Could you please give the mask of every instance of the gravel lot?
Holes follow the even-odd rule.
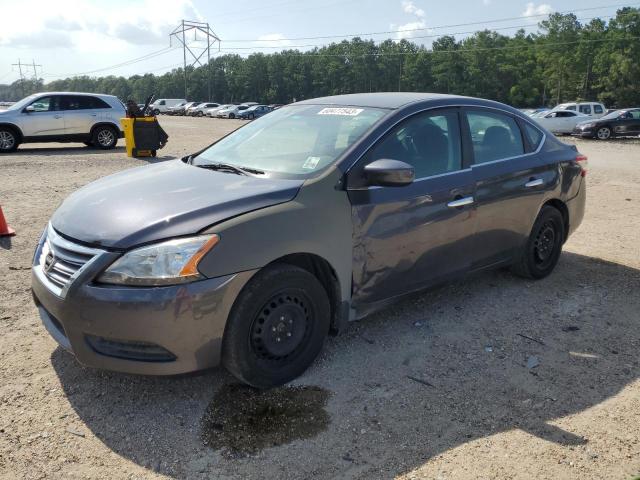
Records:
[[[581,228],[569,241],[555,274],[542,282],[528,282],[501,271],[480,275],[413,296],[354,325],[343,335],[329,340],[321,357],[295,385],[308,388],[281,389],[260,400],[267,406],[256,414],[273,415],[273,421],[252,431],[234,412],[234,398],[241,396],[255,405],[251,392],[238,392],[233,378],[221,370],[177,378],[139,377],[85,369],[53,342],[42,326],[30,297],[30,263],[36,239],[59,203],[75,189],[100,177],[146,162],[125,157],[123,145],[110,153],[64,144],[26,145],[14,154],[0,156],[0,204],[18,236],[0,240],[0,478],[220,478],[353,478],[460,479],[565,478],[630,480],[640,472],[640,140],[578,141],[579,150],[589,156],[588,211]],[[238,121],[162,117],[161,122],[171,137],[157,161],[181,157],[242,124]],[[213,434],[228,425],[238,427],[257,448],[238,452]],[[289,413],[301,418],[279,423]],[[296,409],[296,398],[308,406]],[[223,413],[228,417],[219,421],[212,417]]]

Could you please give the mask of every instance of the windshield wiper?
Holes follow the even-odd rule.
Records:
[[[226,171],[240,175],[263,175],[265,172],[255,169],[244,167],[236,166],[231,164],[221,163],[213,163],[209,164],[204,164],[196,165],[197,167],[219,171]]]

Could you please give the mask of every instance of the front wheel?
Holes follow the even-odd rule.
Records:
[[[0,127],[0,152],[5,153],[11,152],[16,150],[19,144],[17,135],[11,128]]]
[[[608,127],[602,127],[597,130],[596,135],[597,139],[600,140],[608,140],[611,136],[611,129]]]
[[[544,206],[535,222],[526,245],[517,263],[512,266],[512,271],[522,277],[534,279],[541,279],[551,274],[559,260],[561,254],[565,236],[565,227],[562,215],[556,208],[549,206]]]
[[[307,271],[296,266],[275,264],[262,270],[247,284],[236,300],[226,327],[222,347],[222,361],[224,366],[241,381],[257,388],[270,388],[289,382],[302,374],[319,354],[329,330],[330,322],[330,305],[327,293],[316,277]]]
[[[229,115],[229,119],[235,119],[235,114],[231,113]]]
[[[152,113],[153,113],[154,116],[158,116],[160,114],[160,110],[158,109],[154,109]]]
[[[94,130],[92,143],[96,146],[102,149],[110,149],[114,148],[116,144],[118,139],[117,135],[115,131],[112,127],[106,126],[99,126]]]

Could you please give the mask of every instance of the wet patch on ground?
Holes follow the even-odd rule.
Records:
[[[331,418],[325,409],[330,393],[326,390],[314,386],[284,387],[263,391],[242,385],[236,384],[223,386],[207,408],[202,422],[204,443],[215,450],[220,450],[223,455],[236,457],[256,453],[266,448],[283,445],[299,439],[312,438],[327,428]]]

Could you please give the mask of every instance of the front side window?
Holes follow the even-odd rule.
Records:
[[[57,111],[57,103],[54,97],[50,96],[48,97],[42,97],[36,100],[29,105],[34,108],[33,109],[34,112]]]
[[[296,105],[280,109],[268,115],[263,116],[222,139],[194,158],[193,165],[201,165],[223,163],[279,174],[292,175],[306,175],[320,170],[336,161],[343,152],[360,138],[380,119],[389,112],[383,109],[362,107],[340,107],[321,105]]]
[[[458,115],[456,111],[442,111],[415,115],[402,123],[388,134],[381,142],[374,146],[367,156],[367,163],[381,159],[390,159],[403,161],[413,166],[415,171],[415,178],[419,179],[459,170],[461,169],[461,139]]]
[[[591,106],[589,105],[580,105],[579,110],[582,113],[590,115],[592,112]]]
[[[474,153],[475,163],[479,164],[524,155],[524,146],[521,132],[514,118],[505,114],[489,111],[467,111],[466,116],[469,124]]]

